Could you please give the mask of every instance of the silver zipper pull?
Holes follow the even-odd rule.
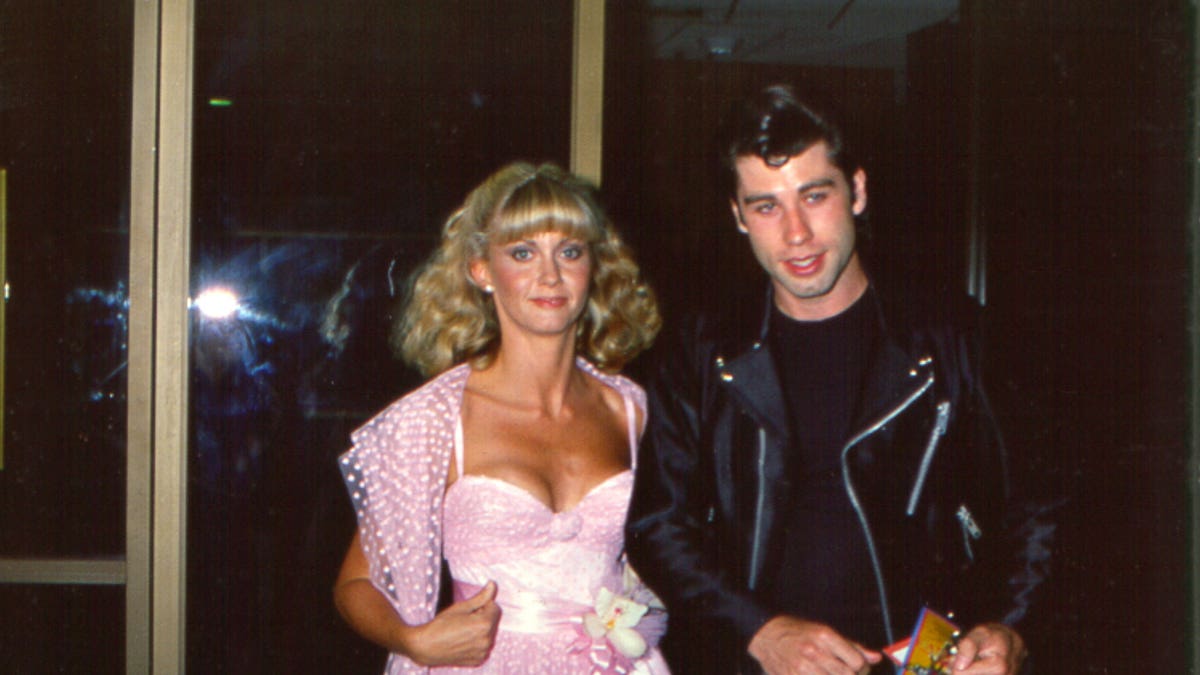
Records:
[[[956,516],[962,525],[965,532],[969,534],[971,538],[977,540],[981,538],[983,533],[965,504],[959,506]]]
[[[971,545],[971,541],[981,539],[983,532],[964,503],[956,512],[956,517],[959,521],[962,529],[964,546],[966,554],[969,560],[974,560],[973,549]]]

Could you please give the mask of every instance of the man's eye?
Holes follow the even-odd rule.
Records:
[[[776,206],[774,203],[761,203],[763,204],[756,205],[753,209],[754,212],[762,215],[766,215],[774,211]]]
[[[813,192],[805,195],[804,198],[805,202],[809,204],[817,204],[823,202],[827,197],[827,192]]]

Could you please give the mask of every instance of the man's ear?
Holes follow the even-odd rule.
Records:
[[[730,205],[731,211],[737,225],[738,231],[744,234],[748,234],[748,230],[746,226],[744,217],[740,206],[735,198],[730,198]]]
[[[854,201],[852,207],[852,213],[856,216],[862,215],[867,206],[867,177],[865,172],[862,168],[858,168],[854,173],[852,180],[852,193],[854,196]]]

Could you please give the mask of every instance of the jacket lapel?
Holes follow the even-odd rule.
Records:
[[[773,359],[765,346],[757,346],[727,362],[718,359],[720,375],[756,422],[774,438],[786,438],[790,435],[787,421],[787,413],[780,384]]]
[[[920,358],[914,359],[893,342],[885,339],[882,349],[873,350],[875,355],[868,367],[854,422],[852,435],[856,434],[893,409],[916,389],[923,385],[932,371],[930,359]]]

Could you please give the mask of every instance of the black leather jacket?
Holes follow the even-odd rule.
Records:
[[[692,673],[755,672],[745,648],[763,623],[780,612],[772,607],[773,585],[790,581],[779,565],[781,526],[776,515],[790,513],[786,499],[793,493],[789,431],[779,382],[766,337],[771,299],[768,292],[765,304],[759,299],[723,313],[723,322],[701,315],[672,342],[663,341],[651,361],[649,427],[642,443],[627,532],[628,554],[640,576],[666,601],[671,627],[664,646],[677,671]],[[961,307],[898,311],[878,300],[883,337],[869,364],[853,435],[845,440],[842,458],[845,488],[859,522],[868,549],[888,635],[893,641],[908,635],[922,605],[952,613],[963,627],[985,620],[1019,622],[1047,566],[1049,528],[1027,521],[1010,493],[1005,453],[979,381],[973,325],[977,306],[964,298]]]

